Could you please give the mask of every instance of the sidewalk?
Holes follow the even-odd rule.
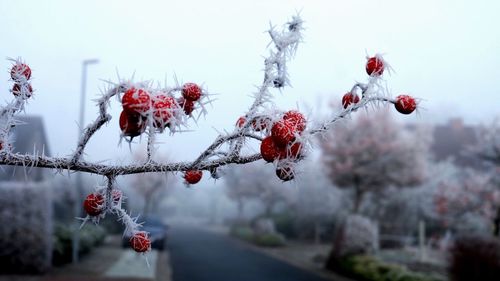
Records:
[[[82,258],[78,264],[70,264],[59,267],[55,267],[50,271],[44,275],[36,276],[24,276],[20,275],[14,276],[4,275],[0,275],[0,281],[15,281],[19,280],[40,281],[171,281],[171,272],[168,254],[165,250],[161,252],[153,250],[145,255],[138,254],[130,249],[124,249],[120,246],[121,236],[111,236],[106,240],[105,244],[93,250],[88,254]]]

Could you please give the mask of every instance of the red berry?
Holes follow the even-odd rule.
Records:
[[[88,215],[92,216],[96,216],[102,213],[102,206],[104,202],[104,198],[101,194],[97,193],[92,193],[88,195],[84,201],[83,205],[84,209]]]
[[[272,162],[282,154],[284,150],[280,148],[275,144],[274,140],[271,136],[267,136],[261,143],[260,150],[262,156],[264,160],[268,162]]]
[[[2,142],[0,142],[0,151],[4,149],[4,143]],[[12,144],[10,143],[7,144],[7,149],[10,150],[12,150]]]
[[[20,85],[22,84],[15,83],[12,89],[12,93],[16,96],[20,96],[22,93],[23,91],[26,95],[24,96],[27,98],[31,97],[32,93],[33,93],[33,89],[30,83],[25,86],[26,84]]]
[[[189,115],[193,112],[194,108],[194,101],[185,99],[184,97],[180,97],[178,100],[178,104],[184,111],[186,115]]]
[[[124,136],[133,137],[141,135],[145,130],[146,128],[146,123],[139,114],[127,113],[126,111],[122,111],[120,115],[119,123],[121,131]]]
[[[150,250],[151,246],[151,241],[147,232],[143,231],[139,231],[135,233],[134,233],[132,237],[130,239],[130,244],[133,249],[137,252],[142,253],[147,251]]]
[[[368,75],[373,76],[379,76],[383,74],[385,66],[383,60],[379,57],[376,56],[374,57],[369,58],[366,64],[366,71]]]
[[[121,199],[123,194],[121,190],[115,189],[113,189],[112,192],[112,199],[114,204],[118,204],[119,203]]]
[[[241,128],[245,125],[246,121],[246,118],[242,116],[241,118],[240,116],[236,123],[236,126],[240,128]]]
[[[17,81],[21,81],[25,79],[27,80],[30,79],[31,75],[31,70],[29,66],[23,63],[16,63],[12,68],[10,73],[11,75],[12,80]]]
[[[291,110],[287,112],[283,115],[283,120],[290,121],[292,125],[297,131],[302,132],[305,130],[306,124],[306,120],[303,114],[295,110]]]
[[[417,106],[416,102],[414,98],[408,95],[400,95],[396,97],[395,107],[397,111],[403,114],[409,114],[413,112],[416,108]]]
[[[184,177],[185,181],[189,184],[194,184],[198,183],[201,179],[203,174],[202,175],[202,171],[196,170],[189,170],[185,172]]]
[[[359,96],[350,92],[349,92],[345,94],[342,99],[342,104],[344,108],[347,108],[349,105],[354,104],[359,102],[360,100]]]
[[[296,127],[292,122],[285,120],[280,120],[273,125],[271,130],[271,134],[275,143],[280,147],[284,147],[289,143],[295,140]]]
[[[193,101],[196,101],[200,99],[202,92],[201,88],[196,84],[194,83],[187,83],[183,85],[182,90],[182,95],[185,99]]]
[[[163,129],[167,127],[170,123],[175,114],[175,112],[178,108],[178,105],[175,100],[172,96],[159,95],[152,101],[153,107],[153,115],[154,121],[153,125],[157,128]]]
[[[284,149],[280,150],[280,159],[284,159],[286,158],[293,159],[297,159],[302,156],[301,155],[303,145],[299,142],[295,142],[291,144],[288,144],[286,148],[287,149]]]
[[[284,181],[288,181],[292,180],[295,177],[293,169],[290,167],[281,167],[276,169],[276,173],[277,177]]]
[[[263,130],[267,128],[267,123],[271,120],[268,118],[264,117],[260,117],[255,119],[252,121],[252,126],[255,131],[259,131]]]
[[[122,98],[122,103],[123,109],[129,113],[134,113],[144,115],[146,115],[150,109],[150,105],[151,101],[150,94],[146,90],[140,89],[131,88],[125,92]]]

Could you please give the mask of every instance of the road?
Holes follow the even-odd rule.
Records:
[[[241,242],[232,239],[224,235],[217,234],[195,228],[173,226],[170,232],[169,245],[170,256],[173,273],[173,281],[269,281],[328,281],[312,273],[303,270],[253,250]]]

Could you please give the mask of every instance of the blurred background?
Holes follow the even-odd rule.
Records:
[[[500,58],[499,4],[495,1],[470,2],[466,1],[192,1],[6,1],[0,1],[0,56],[23,59],[32,68],[34,95],[18,119],[26,124],[15,127],[12,137],[14,152],[67,156],[74,151],[80,130],[97,116],[95,102],[107,85],[120,79],[153,80],[171,87],[177,81],[201,83],[215,99],[205,116],[191,123],[188,131],[172,135],[165,133],[158,137],[158,159],[164,161],[191,161],[211,144],[220,131],[233,131],[237,119],[247,111],[263,77],[263,56],[267,54],[269,24],[279,26],[298,13],[305,22],[304,40],[288,67],[292,87],[273,91],[275,105],[282,110],[297,109],[306,114],[310,126],[328,119],[341,109],[340,100],[356,81],[366,82],[365,58],[380,52],[395,70],[384,78],[392,95],[409,94],[419,98],[418,113],[406,116],[397,113],[390,105],[371,108],[337,124],[330,133],[313,141],[309,155],[300,164],[296,180],[284,184],[276,178],[274,167],[261,160],[249,165],[224,167],[221,179],[215,180],[206,173],[199,184],[186,188],[181,174],[148,174],[119,177],[117,184],[125,192],[125,208],[140,219],[157,239],[147,260],[128,249],[121,224],[110,216],[97,225],[87,224],[79,231],[83,196],[105,182],[102,177],[32,168],[0,167],[0,280],[125,280],[135,278],[158,280],[429,280],[500,280],[500,115],[498,82]],[[87,145],[85,160],[121,164],[138,161],[145,156],[146,138],[120,143],[119,115],[122,105],[114,99],[109,111],[113,118]],[[5,69],[0,85],[3,103],[11,102],[10,61],[0,59],[0,69]],[[247,150],[258,153],[259,144],[250,142]],[[82,86],[86,95],[82,104]]]

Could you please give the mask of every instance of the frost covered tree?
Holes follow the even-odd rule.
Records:
[[[226,194],[238,204],[238,212],[243,206],[245,201],[255,201],[259,203],[263,206],[263,216],[270,217],[273,213],[276,207],[281,204],[287,206],[293,203],[295,199],[295,192],[289,189],[290,186],[285,186],[279,181],[272,178],[274,173],[262,165],[256,164],[247,164],[244,168],[236,167],[227,171],[224,177],[226,185]]]
[[[135,193],[141,196],[143,200],[143,207],[142,214],[147,215],[155,212],[160,201],[166,197],[171,192],[173,187],[174,181],[170,174],[166,173],[142,173],[133,175],[131,181],[131,186]],[[137,162],[143,162],[145,157],[141,154],[136,153],[134,157]],[[162,161],[166,161],[167,157],[160,157]]]
[[[294,204],[294,209],[300,230],[304,231],[312,229],[312,233],[315,243],[319,243],[324,232],[326,224],[343,215],[345,204],[346,203],[339,189],[333,188],[323,169],[318,169],[312,162],[307,164],[302,176],[297,181],[297,197]]]
[[[415,137],[415,135],[406,133],[404,128],[393,120],[387,110],[372,114],[359,116],[356,120],[337,126],[320,140],[323,160],[330,180],[340,188],[348,189],[353,191],[353,212],[358,214],[367,192],[376,195],[390,187],[406,187],[418,185],[424,180],[426,168],[427,154],[427,148],[426,141]]]
[[[487,165],[489,169],[488,171],[491,175],[491,184],[493,185],[494,191],[497,197],[493,207],[495,208],[493,218],[493,234],[498,237],[500,237],[500,118],[496,118],[490,125],[482,128],[479,133],[479,138],[478,145],[472,148],[472,152],[481,158]]]
[[[258,196],[254,188],[249,188],[248,183],[248,179],[244,173],[243,169],[237,169],[235,168],[228,171],[224,178],[225,184],[225,193],[228,198],[236,202],[237,206],[237,216],[239,221],[243,220],[245,215],[245,209],[246,203],[250,200],[252,200]]]
[[[84,220],[97,222],[106,215],[115,215],[125,224],[125,233],[132,237],[130,242],[137,252],[147,252],[150,248],[150,241],[147,233],[140,230],[140,225],[122,207],[122,194],[116,183],[116,178],[123,175],[157,172],[161,173],[180,172],[188,184],[194,184],[200,181],[205,170],[213,177],[218,178],[218,168],[230,164],[244,164],[263,159],[274,164],[270,168],[281,180],[288,181],[294,179],[296,167],[305,156],[311,139],[330,130],[335,123],[361,108],[380,103],[392,103],[400,113],[409,114],[417,108],[417,101],[409,95],[400,95],[394,98],[390,97],[383,74],[391,68],[380,54],[367,58],[366,69],[368,76],[367,83],[356,83],[344,98],[344,109],[335,113],[327,120],[313,122],[296,110],[281,110],[273,101],[274,95],[284,91],[290,83],[288,73],[289,61],[295,54],[302,39],[303,21],[299,16],[295,16],[280,29],[272,25],[268,33],[271,38],[269,52],[264,61],[264,77],[253,96],[253,101],[246,112],[242,114],[235,128],[223,130],[210,145],[192,161],[180,162],[156,162],[156,135],[167,132],[174,135],[183,131],[200,116],[209,113],[207,103],[216,106],[208,92],[197,83],[180,83],[176,81],[173,85],[163,85],[149,81],[135,81],[123,79],[108,82],[101,96],[97,99],[98,117],[85,127],[70,157],[50,157],[39,151],[29,154],[13,153],[11,149],[10,131],[12,127],[20,125],[15,116],[26,110],[27,100],[36,93],[31,84],[32,73],[29,65],[20,59],[13,60],[10,76],[13,83],[12,92],[14,99],[0,109],[0,165],[49,168],[60,172],[66,170],[90,173],[103,176],[106,184],[95,188],[94,192],[88,195],[83,203],[87,216]],[[114,118],[121,129],[120,138],[129,141],[138,136],[144,135],[147,143],[147,150],[144,161],[131,164],[122,164],[115,162],[97,163],[86,160],[84,152],[89,141],[102,126],[109,123]],[[107,108],[114,102],[121,103],[123,110],[120,116],[110,116]],[[249,154],[246,148],[256,144],[260,144],[260,153]]]
[[[431,185],[433,192],[432,198],[434,207],[427,211],[430,217],[439,221],[443,227],[459,233],[483,232],[489,232],[490,223],[495,217],[497,204],[500,203],[500,192],[494,188],[491,182],[491,174],[483,173],[469,169],[461,168],[454,165],[448,162],[435,166],[436,174],[436,178],[432,181]]]

